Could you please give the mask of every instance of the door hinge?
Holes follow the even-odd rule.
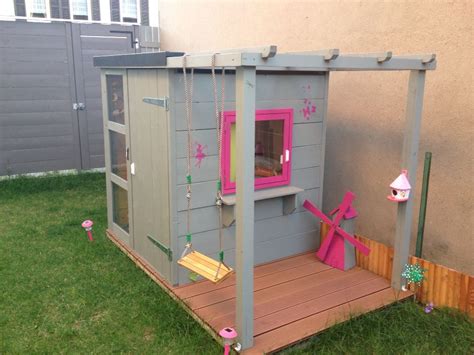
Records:
[[[172,261],[172,250],[160,242],[149,235],[147,235],[147,238],[163,252],[168,256],[168,260],[171,261]]]
[[[166,111],[169,111],[169,99],[168,97],[156,98],[148,97],[144,97],[143,100],[143,102],[150,104],[159,106],[165,108]]]

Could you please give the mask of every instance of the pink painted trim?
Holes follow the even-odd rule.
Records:
[[[280,109],[256,110],[256,121],[277,120],[284,120],[283,151],[289,150],[290,154],[289,161],[282,164],[282,175],[275,177],[267,177],[255,179],[255,189],[260,189],[285,185],[290,184],[291,178],[292,141],[293,115],[293,108],[284,108]],[[236,120],[236,111],[225,111],[223,115],[224,117],[222,138],[223,150],[221,158],[221,177],[223,194],[230,194],[235,193],[235,182],[230,181],[230,170],[231,156],[230,152],[231,144],[231,126]]]
[[[389,200],[397,202],[403,202],[408,201],[409,198],[396,198],[391,195],[388,195],[387,198]]]

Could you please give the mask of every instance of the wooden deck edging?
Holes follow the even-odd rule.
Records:
[[[137,257],[133,251],[111,232],[107,228],[106,234],[109,239],[126,255],[156,283],[174,300],[195,320],[214,338],[217,342],[222,343],[222,338],[206,323],[193,312],[190,307],[179,298],[173,291],[173,287],[170,285],[155,272],[152,267],[147,264],[143,259]]]
[[[414,289],[413,285],[410,286],[411,291],[416,292],[417,300],[423,303],[433,302],[436,307],[445,306],[457,309],[474,317],[474,276],[413,256],[410,256],[410,264],[418,264],[426,270],[425,275],[426,279],[421,286]],[[365,256],[356,250],[356,262],[357,266],[372,272],[389,280],[391,278],[394,249],[381,243],[359,235],[355,237],[371,249],[369,256]],[[329,229],[329,225],[321,224],[321,241],[324,239]]]

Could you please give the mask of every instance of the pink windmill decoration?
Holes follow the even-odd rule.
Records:
[[[387,199],[397,202],[403,202],[408,200],[411,188],[411,186],[408,180],[407,174],[408,174],[407,170],[402,170],[401,174],[390,184],[391,191],[391,195],[387,196]]]
[[[303,207],[329,225],[330,229],[325,239],[316,254],[321,261],[333,267],[343,270],[347,270],[355,265],[355,251],[354,247],[358,249],[362,254],[367,255],[370,253],[370,249],[355,238],[340,226],[341,222],[352,220],[358,215],[356,211],[351,205],[356,196],[352,192],[348,191],[345,195],[341,204],[329,214],[334,215],[333,221],[308,200],[305,200]]]

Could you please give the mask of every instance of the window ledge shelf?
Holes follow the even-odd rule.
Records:
[[[283,197],[283,215],[287,215],[293,213],[296,208],[296,195],[305,190],[294,186],[286,186],[260,190],[255,191],[254,196],[254,201],[258,201],[263,200]],[[231,226],[235,221],[235,214],[234,207],[236,203],[236,196],[234,195],[227,195],[222,197],[223,207],[223,223],[225,227]]]

